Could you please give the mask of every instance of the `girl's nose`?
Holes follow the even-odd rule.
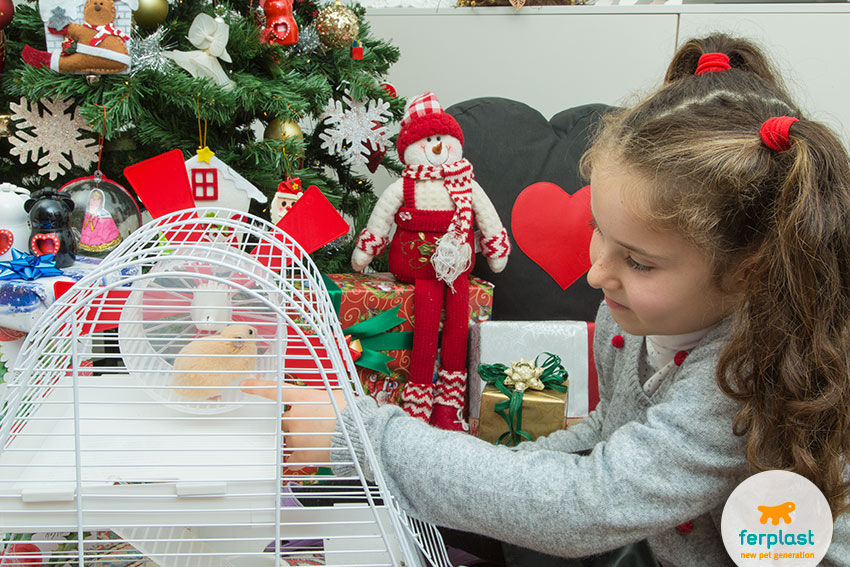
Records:
[[[442,141],[435,146],[432,147],[432,151],[435,155],[439,155],[442,151]]]
[[[590,286],[597,289],[612,289],[617,287],[617,281],[613,274],[608,268],[603,258],[599,257],[595,259],[587,273],[587,281]]]

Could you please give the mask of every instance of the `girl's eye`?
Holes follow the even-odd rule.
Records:
[[[599,231],[598,226],[595,220],[591,218],[588,222],[589,227],[594,231],[598,232]]]
[[[630,256],[626,256],[626,262],[629,266],[631,268],[637,271],[644,272],[652,271],[652,267],[640,263],[636,261]]]

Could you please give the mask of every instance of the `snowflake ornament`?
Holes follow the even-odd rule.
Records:
[[[341,101],[330,100],[321,116],[329,127],[318,136],[323,140],[321,147],[333,155],[338,155],[351,165],[367,165],[369,153],[386,149],[389,135],[385,125],[392,116],[387,102],[381,99],[352,101],[347,90]]]
[[[71,169],[73,165],[84,168],[97,161],[98,149],[97,140],[90,138],[80,138],[82,131],[90,131],[85,120],[76,107],[72,112],[67,111],[74,103],[73,99],[61,100],[40,99],[40,103],[44,109],[43,115],[39,110],[38,103],[31,104],[26,98],[21,98],[20,104],[10,102],[10,107],[13,112],[12,119],[16,124],[15,135],[9,138],[12,148],[9,153],[18,156],[22,165],[30,161],[40,164],[39,174],[48,176],[51,181]]]

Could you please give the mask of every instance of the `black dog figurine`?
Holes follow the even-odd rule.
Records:
[[[70,217],[74,207],[74,202],[69,196],[65,195],[54,189],[42,189],[33,193],[23,206],[29,215],[30,234],[29,247],[32,254],[37,255],[55,254],[55,265],[58,269],[72,265],[75,261],[77,250],[77,244],[70,227]]]

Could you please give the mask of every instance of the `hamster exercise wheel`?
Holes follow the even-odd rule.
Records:
[[[322,277],[301,247],[274,225],[236,211],[196,209],[163,216],[133,232],[101,262],[98,270],[57,298],[28,337],[5,385],[0,386],[0,540],[0,560],[32,561],[32,545],[47,543],[46,534],[67,534],[50,559],[58,565],[142,565],[144,560],[163,567],[240,567],[296,565],[449,565],[438,531],[404,515],[388,492],[367,441],[366,452],[375,481],[367,481],[356,459],[349,431],[340,419],[337,430],[347,448],[333,459],[359,470],[357,477],[338,477],[327,462],[302,463],[307,467],[293,472],[284,461],[291,451],[281,429],[282,402],[241,393],[239,382],[246,378],[270,379],[277,389],[306,386],[341,392],[349,403],[362,389]],[[339,410],[330,395],[327,399],[339,421]],[[366,440],[355,405],[355,423]],[[132,275],[121,274],[127,266],[137,266]]]

